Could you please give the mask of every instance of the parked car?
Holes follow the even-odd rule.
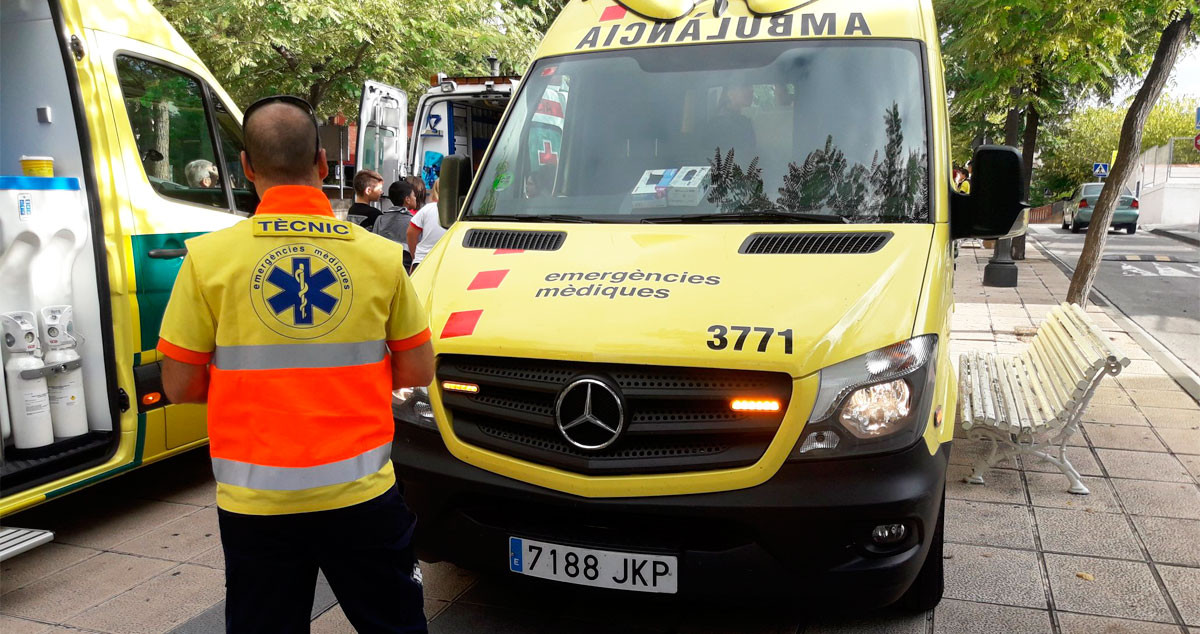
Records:
[[[1082,184],[1064,206],[1062,229],[1068,229],[1073,233],[1078,233],[1089,225],[1092,213],[1103,189],[1104,182]],[[1118,205],[1112,216],[1111,227],[1115,229],[1123,228],[1129,234],[1135,234],[1139,215],[1139,201],[1127,187],[1122,187],[1121,195],[1118,201]]]

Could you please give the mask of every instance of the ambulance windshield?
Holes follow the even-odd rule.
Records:
[[[680,221],[734,221],[770,218],[860,223],[929,221],[927,112],[920,49],[916,42],[858,41],[733,43],[600,52],[540,60],[531,68],[469,204],[469,218],[547,219],[549,215],[601,222]]]

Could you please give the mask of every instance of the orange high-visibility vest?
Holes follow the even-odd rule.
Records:
[[[318,511],[351,506],[384,493],[396,482],[390,459],[393,430],[390,352],[414,348],[429,340],[428,321],[403,268],[403,246],[333,216],[327,197],[317,188],[279,185],[267,190],[254,217],[229,228],[186,241],[188,248],[163,319],[159,352],[183,363],[209,364],[208,429],[219,507],[232,512],[261,515]]]

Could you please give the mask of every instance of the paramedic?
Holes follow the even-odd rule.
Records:
[[[390,457],[394,427],[391,409],[392,389],[428,385],[434,377],[427,319],[402,265],[403,247],[335,217],[321,187],[327,168],[311,107],[299,98],[283,96],[260,100],[245,110],[243,169],[261,198],[255,217],[190,241],[163,319],[160,344],[164,392],[173,403],[208,403],[208,424],[222,544],[226,563],[226,627],[228,632],[307,632],[318,572],[322,570],[353,627],[362,632],[426,632],[421,587],[410,540],[415,522],[398,489]]]

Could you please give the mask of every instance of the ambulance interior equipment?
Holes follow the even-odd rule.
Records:
[[[418,101],[409,137],[408,130],[408,95],[402,90],[373,81],[365,82],[361,99],[356,160],[356,170],[374,170],[384,176],[386,186],[402,177],[418,174],[429,188],[438,177],[442,159],[446,156],[466,157],[474,168],[478,168],[496,130],[517,81],[516,77],[450,77],[440,74],[433,78],[432,86]]]
[[[0,2],[0,91],[0,330],[5,398],[0,411],[4,437],[0,473],[4,495],[104,461],[117,444],[109,386],[113,384],[105,358],[111,353],[109,314],[104,259],[102,230],[88,209],[83,156],[58,36],[47,3]],[[21,155],[52,156],[55,177],[23,177]]]

